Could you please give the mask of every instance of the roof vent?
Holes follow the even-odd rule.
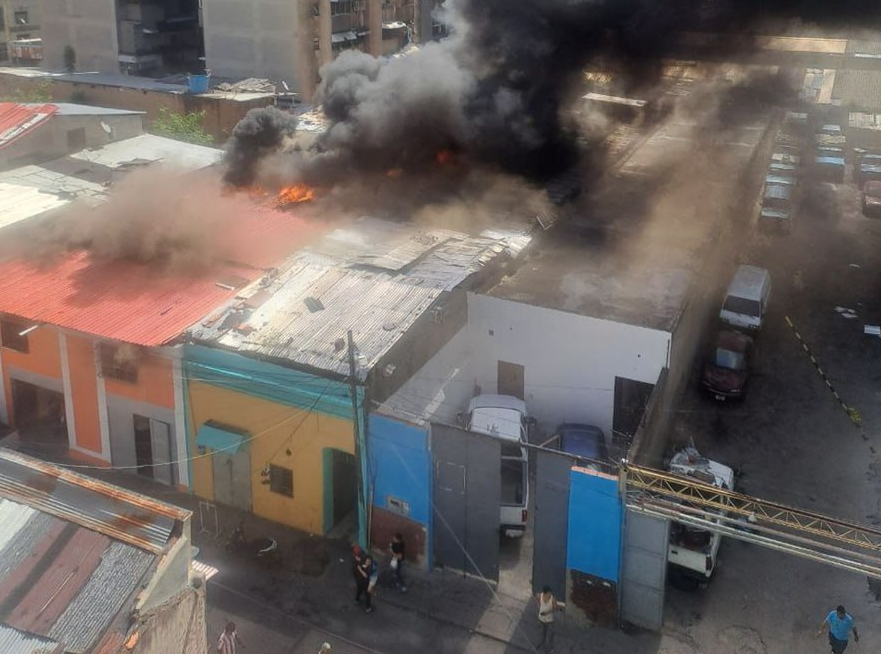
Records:
[[[319,299],[312,297],[308,297],[304,299],[304,303],[310,312],[314,313],[325,309],[324,305]]]

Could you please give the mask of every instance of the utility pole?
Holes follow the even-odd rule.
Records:
[[[356,372],[355,351],[352,330],[348,330],[347,335],[349,371],[350,396],[352,401],[354,436],[354,445],[356,464],[357,499],[358,507],[358,538],[360,547],[368,549],[367,536],[366,513],[363,485],[365,477],[363,473],[364,465],[363,458],[366,454],[366,448],[362,446],[362,436],[361,432],[358,399],[358,388]]]

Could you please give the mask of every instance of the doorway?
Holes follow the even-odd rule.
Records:
[[[141,415],[133,414],[133,422],[136,466],[138,474],[169,485],[173,483],[171,460],[170,424]]]
[[[498,394],[512,396],[520,399],[524,399],[525,387],[525,370],[524,366],[499,360],[497,374],[497,388]]]
[[[357,507],[358,482],[355,456],[338,449],[328,448],[323,451],[324,465],[324,530],[326,534],[350,516]]]
[[[68,443],[64,395],[59,392],[13,378],[11,385],[13,404],[13,414],[15,426],[19,431],[23,443],[30,443],[48,447],[62,446],[66,448]],[[47,450],[44,454],[51,453]]]
[[[653,384],[633,380],[616,376],[614,392],[613,427],[613,442],[616,446],[626,448],[632,440],[638,430],[654,388]]]

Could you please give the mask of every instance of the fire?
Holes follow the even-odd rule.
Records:
[[[310,201],[315,198],[315,193],[312,188],[304,184],[295,184],[295,185],[283,188],[279,192],[277,198],[277,205],[281,206],[283,205]]]
[[[453,156],[453,151],[446,149],[442,149],[436,152],[435,157],[437,163],[443,165],[452,162]]]

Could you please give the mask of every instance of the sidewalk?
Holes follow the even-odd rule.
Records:
[[[334,653],[410,654],[427,649],[438,654],[482,654],[534,652],[540,633],[534,603],[495,593],[495,589],[482,581],[444,570],[428,572],[407,566],[408,593],[404,594],[386,586],[379,589],[375,601],[376,610],[369,615],[355,601],[348,542],[317,537],[226,507],[219,507],[219,535],[215,535],[213,521],[207,534],[199,521],[199,497],[181,493],[141,477],[110,470],[94,470],[93,476],[194,511],[192,533],[194,545],[199,548],[198,560],[219,570],[208,582],[208,640],[213,645],[228,620],[234,620],[248,651],[263,654],[315,654],[323,641],[331,642]],[[606,654],[655,654],[658,650],[658,638],[652,634],[629,635],[605,628],[582,629],[570,623],[564,611],[557,616],[555,654],[594,652]],[[242,520],[247,539],[266,535],[275,538],[284,554],[285,568],[274,572],[225,550],[226,534]],[[386,556],[379,556],[380,567],[387,565]]]

